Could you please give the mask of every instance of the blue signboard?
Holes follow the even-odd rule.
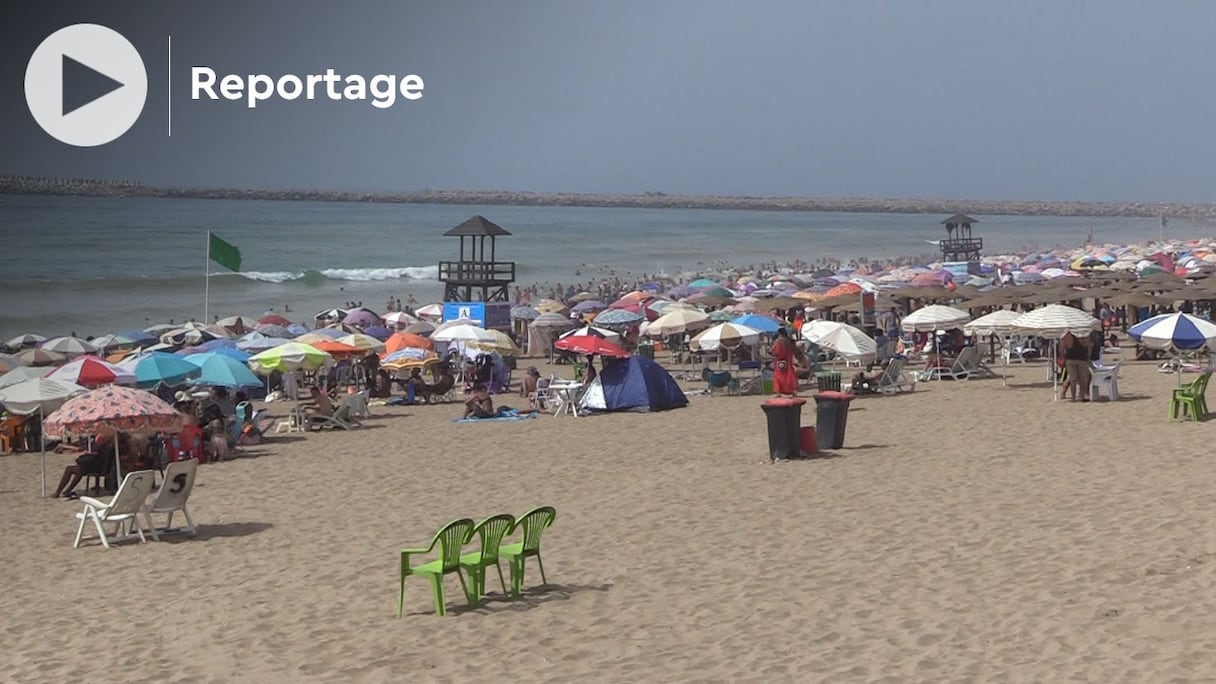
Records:
[[[510,314],[511,302],[445,302],[443,306],[443,318],[444,322],[462,318],[470,319],[482,328],[491,329],[510,330],[511,326]]]

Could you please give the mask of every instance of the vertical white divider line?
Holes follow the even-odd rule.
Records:
[[[168,89],[167,98],[168,103],[167,120],[167,129],[168,137],[171,137],[172,131],[172,58],[171,35],[168,35],[167,46],[167,55],[168,59],[167,66],[167,85]]]

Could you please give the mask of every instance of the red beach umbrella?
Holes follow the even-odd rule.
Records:
[[[630,354],[618,345],[596,335],[574,335],[562,338],[555,343],[555,347],[562,350],[582,354],[595,354],[620,358],[627,358]]]
[[[257,320],[257,325],[276,325],[286,327],[292,325],[293,322],[280,315],[274,314],[269,314],[261,317]]]
[[[51,379],[69,382],[88,387],[115,383],[131,385],[136,384],[136,377],[132,372],[94,356],[82,356],[58,368],[46,376]]]

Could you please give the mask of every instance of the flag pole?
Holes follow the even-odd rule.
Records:
[[[205,257],[205,298],[203,324],[206,325],[209,321],[209,288],[210,238],[211,234],[208,230],[206,234]]]

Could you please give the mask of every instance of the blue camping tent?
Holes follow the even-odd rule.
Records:
[[[638,356],[615,360],[601,372],[587,389],[580,401],[580,408],[596,411],[655,411],[686,406],[688,402],[686,397],[670,374],[653,360]]]

